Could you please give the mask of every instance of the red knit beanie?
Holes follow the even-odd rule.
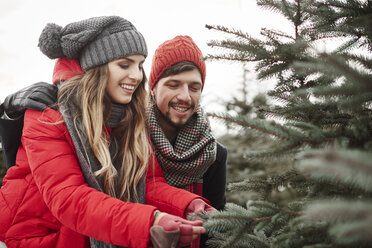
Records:
[[[153,57],[152,62],[151,70],[149,78],[149,83],[150,89],[154,88],[160,77],[164,72],[166,70],[172,65],[182,61],[188,61],[193,62],[199,69],[202,77],[203,89],[206,75],[206,66],[203,57],[202,53],[190,36],[176,36],[175,38],[166,41],[159,46],[156,50]]]

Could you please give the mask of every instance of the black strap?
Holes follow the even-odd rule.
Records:
[[[15,164],[17,151],[21,143],[21,138],[24,121],[24,114],[22,116],[16,119],[12,120],[4,119],[0,118],[0,137],[2,145],[2,150],[4,155],[5,165],[7,169],[8,169]],[[0,104],[0,116],[2,116],[4,112],[3,104]]]

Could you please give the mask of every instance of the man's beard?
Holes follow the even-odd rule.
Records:
[[[168,124],[172,127],[177,128],[175,129],[180,129],[187,123],[183,124],[177,124],[173,122],[170,118],[169,113],[169,111],[167,111],[165,115],[158,109],[157,104],[156,106],[156,110],[158,118],[160,118],[164,120]]]
[[[161,118],[166,121],[166,123],[170,125],[172,127],[177,128],[175,129],[180,129],[186,125],[189,120],[190,120],[192,115],[190,117],[186,122],[182,124],[178,124],[173,122],[170,117],[169,110],[172,106],[172,105],[176,103],[169,103],[168,106],[168,110],[165,115],[160,111],[156,103],[155,105],[158,118]],[[189,105],[193,112],[195,110],[195,106],[196,105],[192,104],[190,105]],[[155,104],[156,102],[156,97],[155,99]]]

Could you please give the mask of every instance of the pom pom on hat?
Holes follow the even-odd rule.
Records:
[[[182,61],[189,61],[193,63],[198,67],[202,77],[203,87],[205,82],[206,72],[206,65],[201,51],[190,36],[177,36],[172,39],[166,41],[159,46],[156,50],[153,57],[150,75],[149,78],[149,83],[150,89],[154,88],[162,74],[172,65]]]
[[[61,44],[61,33],[62,27],[53,23],[50,23],[46,25],[46,26],[43,30],[39,38],[39,45],[40,49],[45,55],[51,59],[55,59],[57,58],[64,57],[64,55]]]

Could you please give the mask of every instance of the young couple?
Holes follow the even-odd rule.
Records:
[[[201,220],[185,220],[190,214],[223,209],[225,202],[226,159],[227,151],[212,136],[209,124],[199,104],[205,80],[206,68],[200,50],[189,36],[178,36],[160,45],[154,54],[149,80],[150,99],[145,89],[146,80],[143,65],[148,52],[144,38],[129,21],[117,16],[103,16],[75,22],[62,27],[49,23],[41,33],[39,40],[40,50],[51,59],[57,59],[53,75],[53,83],[59,87],[41,83],[33,85],[8,97],[2,105],[5,117],[16,118],[27,109],[24,115],[22,136],[15,163],[7,149],[15,146],[14,140],[9,140],[15,127],[0,126],[2,142],[10,165],[0,190],[0,240],[10,247],[159,247],[199,246],[198,237],[205,232]],[[7,120],[7,124],[20,122]]]

